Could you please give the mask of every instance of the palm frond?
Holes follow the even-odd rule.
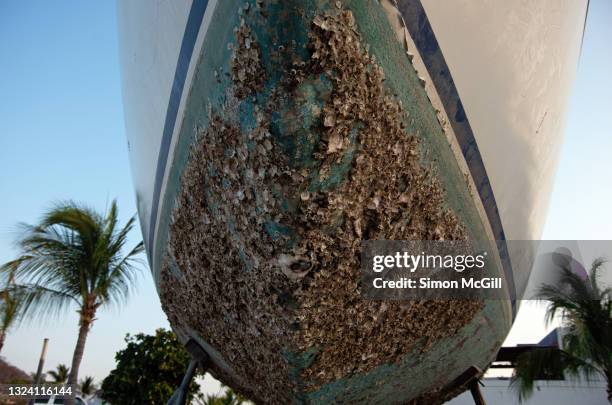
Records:
[[[518,393],[519,399],[521,402],[526,399],[532,394],[535,381],[541,379],[554,379],[563,378],[564,374],[571,377],[579,378],[583,375],[588,378],[598,371],[593,365],[562,350],[552,347],[542,347],[520,355],[515,366],[515,371],[511,381],[511,385]]]
[[[34,284],[16,284],[9,287],[11,294],[19,297],[20,307],[20,320],[35,319],[44,320],[58,316],[68,307],[73,304],[80,306],[79,297],[72,295],[68,292],[54,289]]]
[[[30,287],[41,286],[64,297],[74,297],[83,305],[88,297],[95,297],[95,307],[108,303],[121,303],[126,299],[135,282],[136,275],[140,269],[136,265],[139,261],[137,256],[144,250],[142,242],[138,244],[125,255],[123,251],[128,241],[128,236],[135,223],[135,217],[130,218],[121,229],[118,225],[118,209],[115,200],[104,217],[88,207],[69,201],[57,205],[50,211],[45,214],[39,224],[33,225],[21,224],[22,235],[17,243],[23,253],[18,259],[8,263],[0,268],[0,275],[7,278],[9,273],[20,280],[20,284]],[[39,302],[42,297],[31,302]]]
[[[589,274],[590,274],[591,285],[594,291],[601,294],[600,288],[599,281],[599,274],[602,269],[604,264],[607,263],[607,259],[601,257],[594,260],[591,267]]]
[[[68,379],[70,368],[63,364],[59,364],[55,370],[49,370],[47,374],[51,376],[53,379],[55,383],[65,383]]]
[[[94,378],[90,376],[86,376],[80,383],[80,388],[81,394],[86,395],[84,396],[92,395],[96,389],[96,386],[94,382]]]
[[[5,333],[18,324],[23,317],[25,300],[18,294],[16,294],[7,287],[0,292],[0,331]]]
[[[142,264],[142,260],[138,257],[144,250],[144,243],[141,241],[130,251],[122,257],[118,263],[112,265],[104,286],[101,290],[104,291],[103,297],[106,302],[110,302],[116,304],[120,304],[124,302],[128,299],[133,288],[139,271],[143,266],[136,266]]]
[[[537,294],[538,298],[544,300],[549,301],[546,314],[546,320],[547,324],[553,321],[556,315],[560,312],[568,311],[573,312],[580,312],[581,308],[587,307],[600,299],[599,295],[594,292],[589,283],[568,268],[562,268],[557,285],[544,285],[539,288]]]

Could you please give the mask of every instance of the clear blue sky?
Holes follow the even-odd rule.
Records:
[[[35,222],[42,211],[54,201],[69,198],[86,202],[103,211],[110,200],[117,197],[123,221],[136,212],[127,153],[120,85],[115,5],[113,1],[4,1],[0,3],[0,203],[0,263],[12,259],[16,253],[13,247],[15,224],[20,221]],[[567,122],[566,143],[563,150],[544,237],[548,239],[612,239],[612,137],[610,121],[612,111],[612,4],[609,0],[591,0],[588,26]],[[159,327],[168,327],[149,274],[145,270],[136,295],[121,311],[105,311],[100,313],[88,340],[80,375],[92,375],[98,380],[103,378],[114,365],[114,353],[123,346],[124,334],[141,332],[150,333]],[[51,338],[46,370],[60,363],[70,364],[77,331],[77,314],[72,310],[61,318],[23,326],[9,334],[2,356],[28,372],[35,370],[43,336]],[[541,311],[531,306],[524,306],[509,341],[537,341],[543,334]],[[131,242],[136,243],[141,234],[134,232]]]
[[[4,1],[0,3],[0,164],[0,263],[14,257],[15,224],[19,221],[36,222],[43,210],[55,201],[69,198],[87,203],[102,211],[113,198],[117,198],[123,222],[136,212],[124,128],[117,43],[116,8],[114,1],[74,1]],[[114,365],[114,353],[124,345],[123,339],[126,333],[152,332],[159,327],[169,326],[159,304],[148,269],[144,269],[137,293],[121,311],[114,310],[101,312],[88,338],[81,374],[103,378]],[[59,319],[50,320],[42,325],[33,322],[11,333],[2,354],[11,362],[28,372],[36,369],[43,336],[50,338],[47,366],[52,369],[59,363],[70,364],[77,333],[77,313],[72,310]],[[131,243],[136,244],[141,236],[139,227],[131,236]]]

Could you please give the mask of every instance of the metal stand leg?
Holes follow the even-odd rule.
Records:
[[[167,403],[167,405],[185,405],[187,397],[188,391],[189,386],[193,378],[197,366],[198,360],[192,360],[189,365],[180,387],[176,390],[170,399]]]
[[[188,392],[189,386],[194,376],[196,370],[199,366],[203,372],[206,372],[210,359],[208,355],[200,345],[191,338],[186,344],[186,348],[192,357],[184,377],[180,386],[173,394],[167,403],[167,405],[186,405],[186,401],[188,396]]]
[[[474,379],[470,384],[469,386],[475,405],[486,405],[484,398],[481,393],[478,379]]]

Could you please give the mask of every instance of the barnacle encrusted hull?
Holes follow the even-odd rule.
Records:
[[[505,301],[422,301],[388,302],[366,300],[359,295],[361,241],[365,239],[428,240],[487,239],[487,233],[464,172],[450,143],[440,111],[435,110],[386,10],[378,1],[228,1],[216,6],[213,20],[224,24],[211,25],[194,76],[160,214],[160,271],[157,278],[163,308],[181,339],[194,338],[211,354],[213,375],[260,403],[436,403],[457,392],[451,382],[472,365],[484,369],[501,343],[511,322]]]

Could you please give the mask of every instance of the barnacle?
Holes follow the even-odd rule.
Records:
[[[366,372],[383,364],[396,362],[414,350],[426,350],[437,340],[452,335],[472,319],[482,306],[481,302],[417,301],[384,303],[366,300],[359,295],[361,239],[465,240],[466,232],[458,217],[445,205],[445,193],[433,173],[421,164],[418,135],[408,133],[403,122],[407,119],[400,102],[386,90],[383,70],[362,45],[353,14],[336,1],[336,8],[313,17],[308,36],[308,57],[303,60],[291,41],[274,47],[288,61],[264,104],[249,96],[262,91],[269,76],[261,62],[261,44],[243,17],[236,30],[231,63],[231,80],[223,106],[211,111],[208,125],[200,130],[181,178],[181,189],[175,202],[169,236],[169,247],[161,278],[161,302],[173,326],[192,329],[221,354],[240,378],[236,379],[213,365],[213,372],[224,381],[257,400],[273,403],[290,403],[293,393],[314,391],[322,385],[353,374]],[[253,103],[256,126],[241,128],[238,104]],[[295,366],[290,353],[309,353],[315,348],[316,353],[306,365]],[[175,265],[182,278],[175,277],[169,267]]]

